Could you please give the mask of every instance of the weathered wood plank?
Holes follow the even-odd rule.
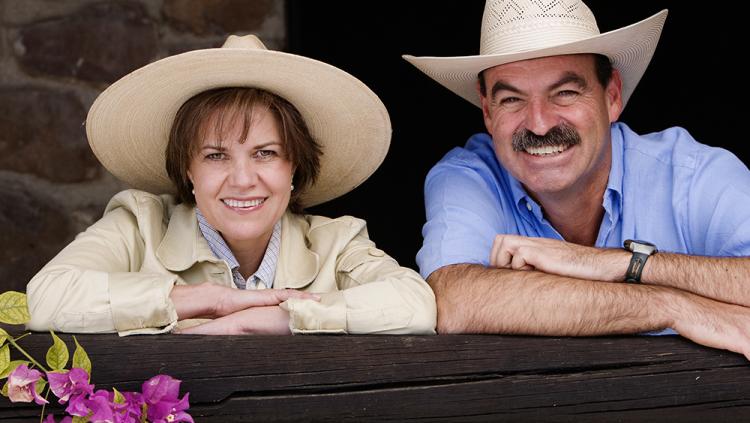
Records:
[[[288,421],[311,420],[344,421],[399,421],[410,420],[457,421],[488,420],[531,420],[620,421],[678,419],[687,420],[750,418],[750,367],[741,355],[701,347],[678,337],[648,337],[554,338],[468,335],[446,336],[313,336],[279,337],[264,336],[214,337],[168,335],[120,338],[113,335],[79,335],[78,340],[87,349],[94,365],[93,380],[99,387],[137,390],[145,379],[162,372],[183,380],[183,392],[190,391],[191,413],[200,421]],[[8,404],[5,399],[0,404],[0,420],[37,416],[38,408]],[[21,341],[35,356],[42,357],[50,343],[48,334],[35,334]],[[72,346],[71,336],[61,336]]]

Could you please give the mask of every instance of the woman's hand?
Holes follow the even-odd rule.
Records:
[[[263,308],[269,306],[277,306],[281,303],[291,298],[308,299],[319,301],[321,297],[317,295],[290,289],[240,290],[206,282],[198,285],[175,285],[170,293],[170,299],[173,303],[178,315],[178,320],[194,318],[221,318],[243,310],[255,308]]]
[[[227,335],[255,334],[276,335],[287,335],[291,333],[289,326],[289,315],[287,311],[276,305],[277,306],[268,306],[254,307],[242,310],[236,312],[203,324],[178,331],[177,333],[184,334]]]

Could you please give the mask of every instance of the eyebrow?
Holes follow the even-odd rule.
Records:
[[[216,144],[210,144],[204,145],[199,150],[210,150],[225,151],[228,149],[222,145]],[[253,146],[254,149],[262,149],[274,145],[278,145],[282,146],[283,144],[277,141],[271,141],[263,143]]]
[[[547,88],[549,90],[553,90],[570,83],[575,84],[584,90],[588,85],[585,79],[580,75],[571,71],[569,71],[564,73],[560,79]],[[497,93],[501,91],[508,91],[519,94],[523,94],[523,91],[509,83],[499,80],[493,85],[490,98],[494,100]]]

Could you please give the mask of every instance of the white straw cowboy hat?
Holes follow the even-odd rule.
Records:
[[[476,88],[478,74],[485,69],[512,62],[550,56],[586,53],[595,53],[607,56],[622,76],[623,107],[627,102],[650,62],[659,39],[667,14],[667,9],[635,24],[602,34],[599,30],[593,12],[581,1],[570,1],[554,0],[544,3],[538,0],[487,0],[485,7],[481,29],[480,52],[479,56],[443,57],[416,57],[404,54],[403,58],[442,85],[472,103],[481,107],[480,98]]]
[[[305,207],[319,204],[344,194],[364,182],[384,160],[390,144],[391,128],[387,110],[378,97],[363,83],[343,70],[319,61],[300,56],[267,49],[257,37],[249,35],[244,37],[230,36],[221,48],[197,50],[165,58],[138,69],[112,84],[96,99],[89,112],[86,123],[87,136],[92,149],[99,160],[113,175],[133,187],[155,193],[172,193],[176,191],[165,170],[165,150],[174,117],[183,103],[198,93],[219,87],[256,87],[277,94],[293,104],[300,112],[315,139],[322,147],[320,173],[316,183],[303,192],[300,203]]]

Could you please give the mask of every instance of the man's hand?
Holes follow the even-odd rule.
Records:
[[[321,300],[318,295],[290,289],[240,290],[210,283],[204,283],[197,285],[177,285],[173,287],[170,296],[178,315],[179,320],[194,318],[218,318],[229,315],[245,309],[269,306],[276,306],[290,298],[309,299],[317,301]]]
[[[496,235],[490,255],[490,267],[520,270],[537,270],[545,273],[593,281],[623,281],[630,258],[630,254],[623,250],[615,249],[599,249],[547,238],[538,238],[510,235]]]
[[[263,306],[261,307],[254,307],[239,311],[200,325],[181,330],[176,333],[185,334],[226,335],[256,334],[275,335],[287,335],[291,333],[289,326],[289,313],[278,306]]]
[[[715,348],[724,349],[742,354],[750,361],[750,308],[716,301],[707,298],[677,290],[669,290],[673,293],[670,300],[664,303],[664,311],[674,321],[669,325],[682,336],[702,345]]]

